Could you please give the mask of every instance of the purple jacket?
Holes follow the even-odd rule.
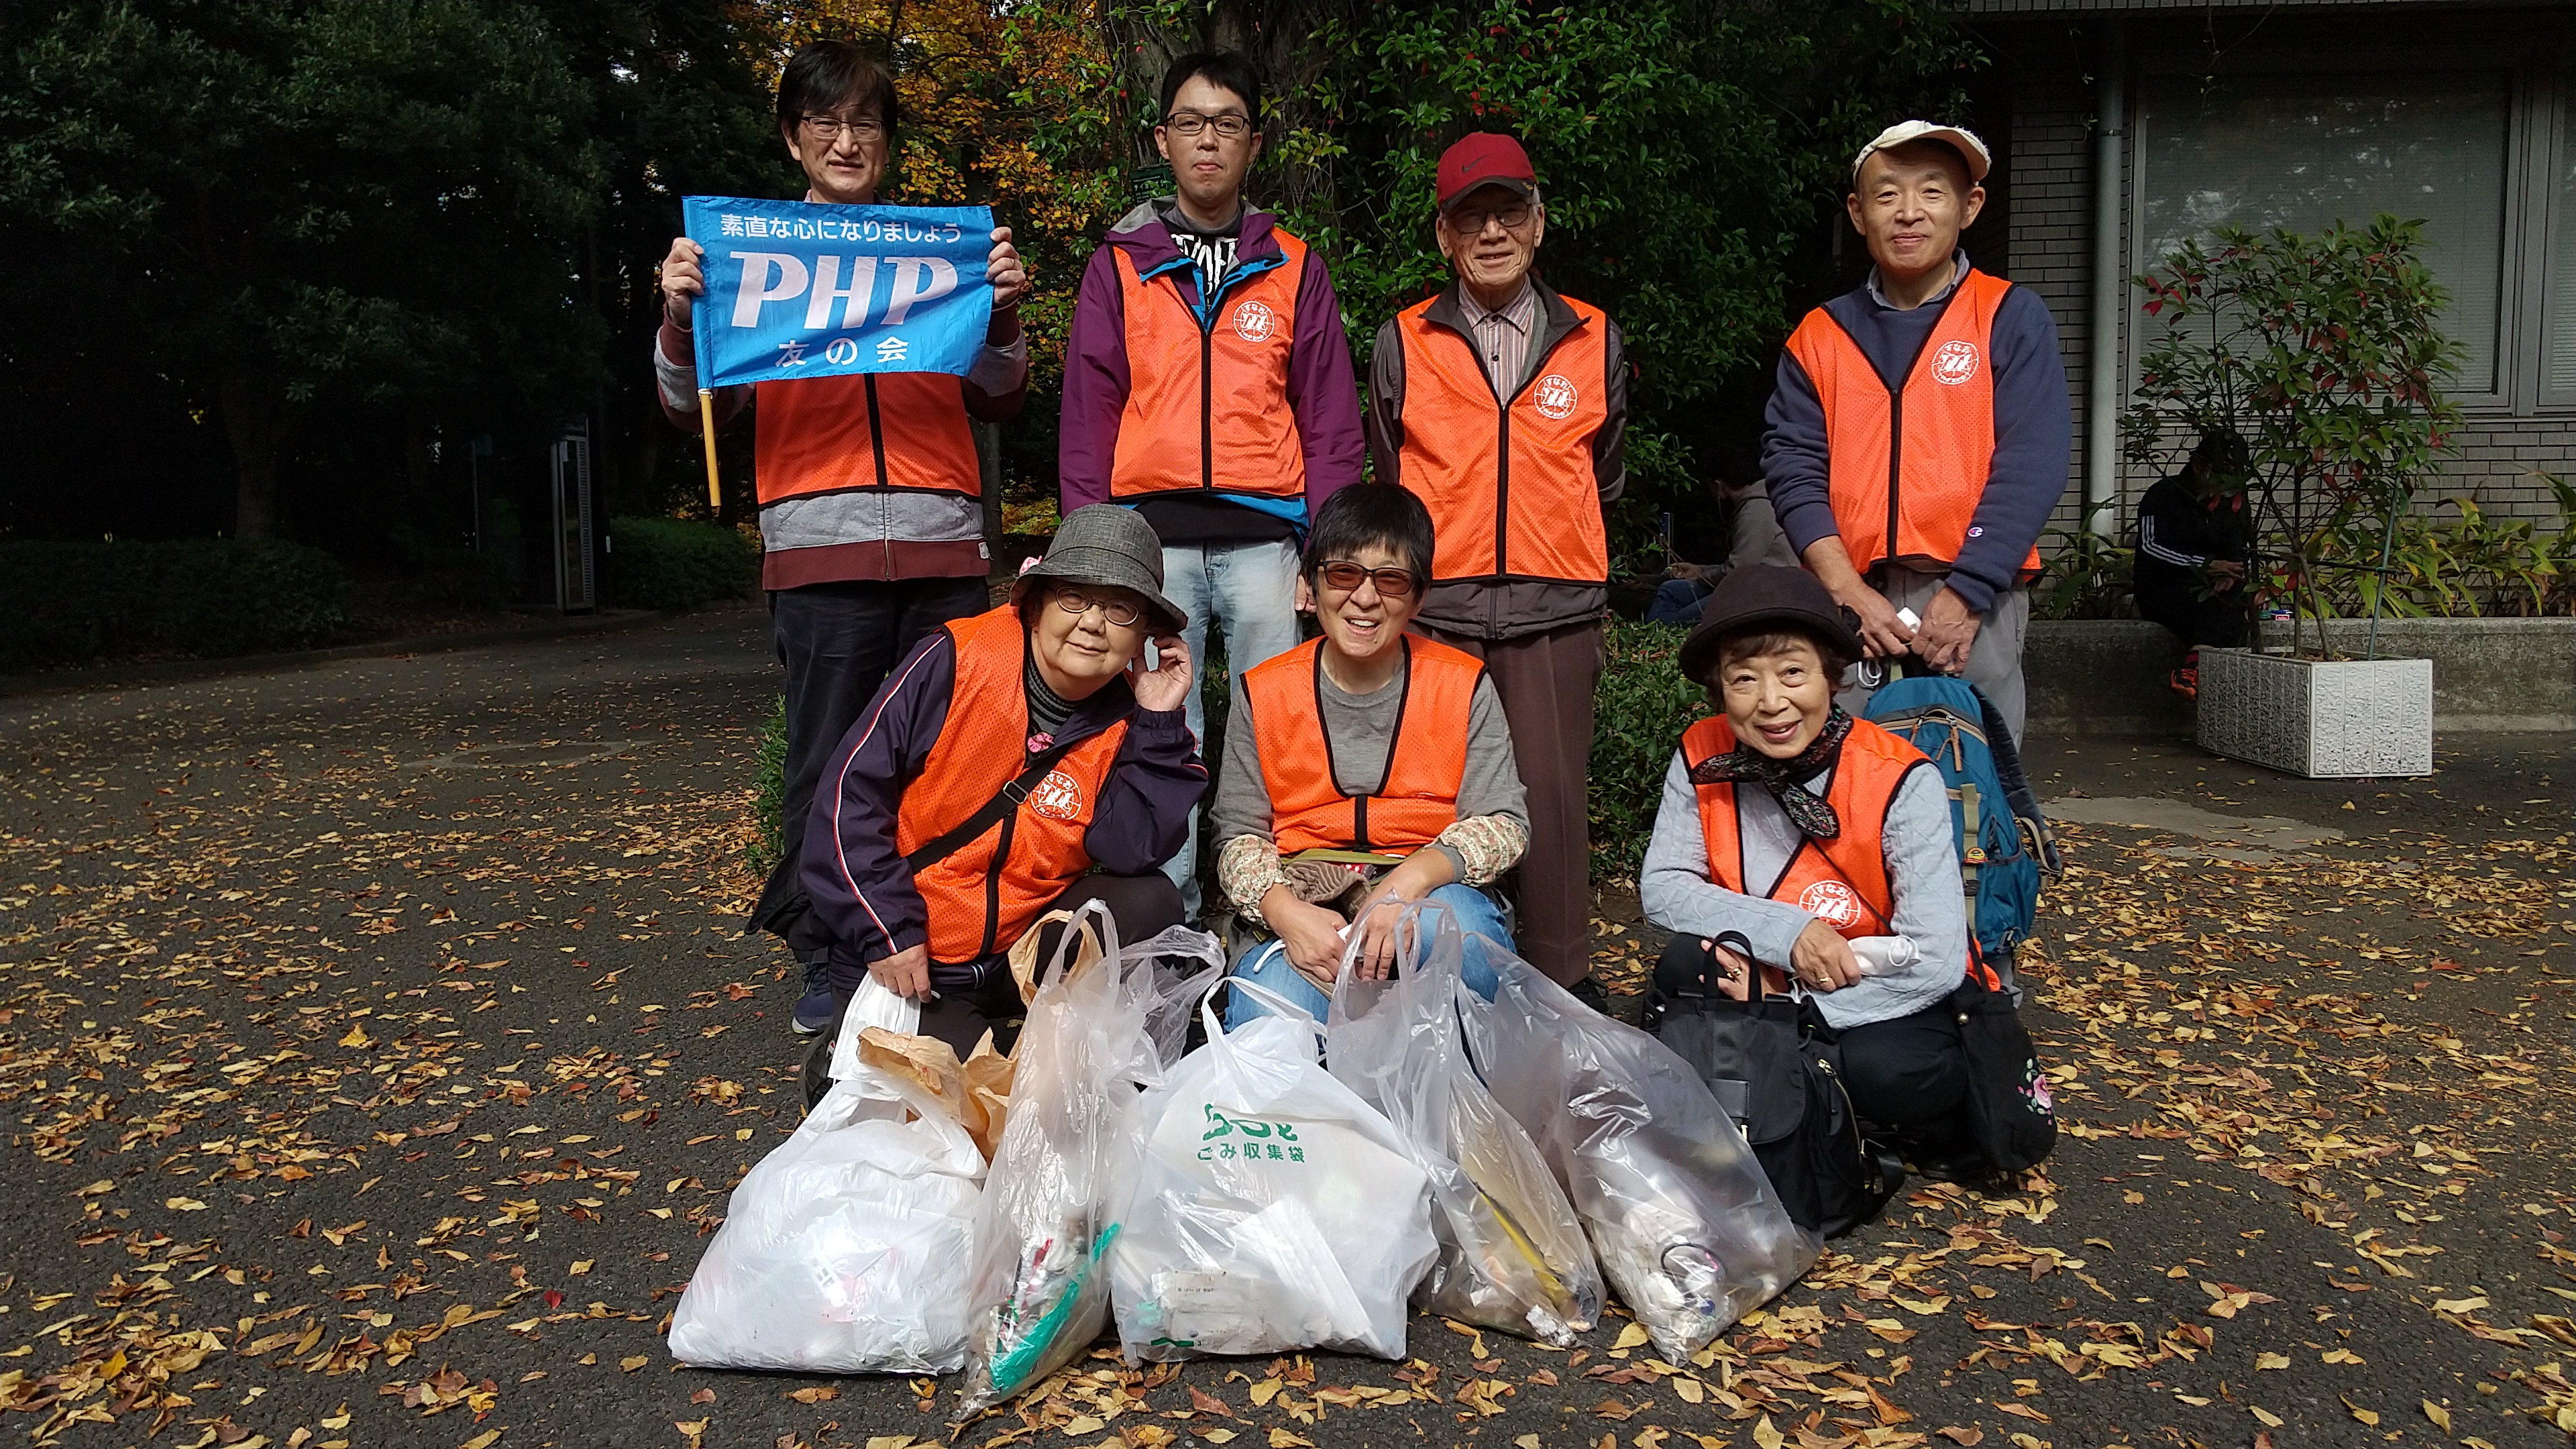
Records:
[[[926,909],[895,841],[897,813],[905,787],[919,773],[946,724],[957,662],[953,640],[944,628],[925,638],[888,680],[836,750],[815,794],[800,870],[816,916],[830,931],[829,980],[836,989],[856,989],[866,963],[927,942]],[[1078,705],[1056,739],[1086,739],[1125,719],[1129,724],[1084,839],[1094,862],[1113,874],[1140,875],[1157,869],[1178,850],[1209,779],[1182,711],[1139,711],[1127,685],[1120,679]]]
[[[1182,256],[1151,202],[1137,206],[1115,225],[1090,260],[1081,283],[1067,348],[1060,432],[1060,495],[1062,512],[1111,499],[1111,473],[1122,418],[1131,386],[1123,295],[1112,249],[1124,249],[1141,276]],[[1338,300],[1322,256],[1310,250],[1296,299],[1297,334],[1291,344],[1286,391],[1303,447],[1307,519],[1334,491],[1360,480],[1365,450],[1359,398]],[[1272,214],[1246,208],[1237,247],[1237,265],[1282,257]],[[1184,267],[1170,274],[1170,281],[1195,308],[1199,298],[1196,268]]]

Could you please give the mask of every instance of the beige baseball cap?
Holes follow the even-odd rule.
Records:
[[[1862,149],[1853,161],[1852,174],[1855,184],[1861,168],[1871,155],[1881,150],[1921,140],[1935,140],[1951,146],[1960,152],[1965,159],[1972,182],[1983,182],[1991,168],[1991,154],[1980,138],[1967,129],[1919,119],[1909,119],[1888,127]]]

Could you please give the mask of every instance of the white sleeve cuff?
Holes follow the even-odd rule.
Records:
[[[697,410],[697,380],[693,356],[676,362],[666,356],[658,336],[653,344],[654,373],[661,397],[666,406],[674,412],[694,416]]]

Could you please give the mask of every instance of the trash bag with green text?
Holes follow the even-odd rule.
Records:
[[[1399,1360],[1404,1356],[1409,1297],[1436,1255],[1424,1173],[1385,1118],[1322,1068],[1315,1052],[1320,1025],[1293,1005],[1239,979],[1229,989],[1252,992],[1273,1012],[1227,1033],[1206,1001],[1199,1004],[1208,1039],[1143,1100],[1145,1135],[1136,1188],[1108,1257],[1115,1317],[1129,1361],[1173,1361],[1196,1356],[1275,1354],[1323,1347]]]

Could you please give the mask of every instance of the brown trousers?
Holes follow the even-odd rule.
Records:
[[[1594,690],[1607,664],[1603,623],[1595,620],[1502,640],[1485,640],[1424,628],[1426,635],[1483,659],[1507,718],[1531,822],[1531,843],[1518,868],[1516,943],[1521,956],[1563,985],[1579,981],[1590,972],[1591,860],[1588,826],[1588,763],[1594,728]]]

